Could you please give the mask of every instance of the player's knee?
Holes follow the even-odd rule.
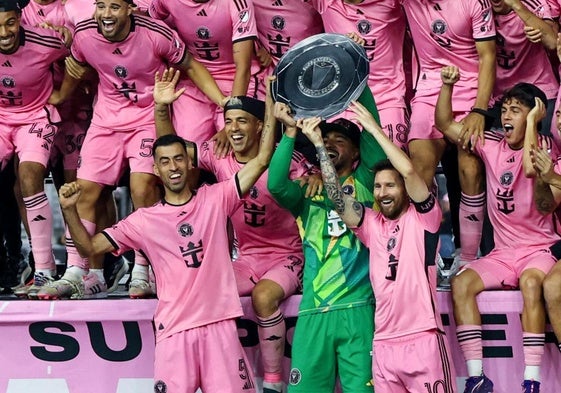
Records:
[[[263,316],[267,316],[273,313],[278,307],[279,300],[276,295],[274,290],[267,285],[262,285],[261,286],[259,282],[254,288],[251,295],[254,309],[258,315]]]
[[[42,165],[33,163],[21,163],[18,169],[18,174],[20,189],[23,196],[30,196],[38,193],[44,190],[44,177],[45,169]]]
[[[522,295],[525,303],[530,302],[537,302],[541,301],[542,297],[542,293],[543,279],[540,275],[534,274],[522,275],[519,284]]]
[[[451,287],[452,295],[454,302],[462,302],[468,299],[476,296],[480,292],[475,291],[472,281],[468,275],[465,272],[461,274],[454,277],[451,281]]]
[[[561,272],[555,274],[551,274],[546,277],[543,283],[543,287],[544,297],[548,305],[554,305],[556,306],[561,305]]]

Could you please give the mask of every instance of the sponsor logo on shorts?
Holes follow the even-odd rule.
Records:
[[[167,393],[167,387],[166,383],[160,380],[158,380],[154,385],[154,392],[157,393]]]
[[[302,377],[301,372],[300,370],[296,368],[292,368],[290,372],[289,379],[289,384],[292,385],[296,385],[300,383]]]

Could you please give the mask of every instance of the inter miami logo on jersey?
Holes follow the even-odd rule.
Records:
[[[187,237],[192,235],[193,233],[193,229],[191,225],[187,223],[182,223],[178,229],[178,233],[183,237]]]
[[[282,17],[277,15],[273,17],[271,21],[272,27],[276,30],[281,31],[284,29],[285,25],[285,19]]]
[[[252,186],[249,191],[249,194],[250,198],[255,199],[257,199],[259,195],[259,191],[257,187],[253,186]]]
[[[447,25],[446,24],[443,20],[439,19],[436,20],[432,22],[432,31],[434,34],[441,35],[445,33],[447,29]]]
[[[119,65],[114,68],[115,75],[119,78],[124,79],[128,76],[128,72],[127,69],[123,66],[122,66]]]
[[[204,27],[199,27],[201,28],[198,28],[196,33],[198,38],[202,40],[205,40],[210,39],[210,32],[208,28]]]
[[[166,383],[160,380],[158,380],[154,385],[154,393],[167,393],[167,387]]]
[[[2,86],[6,88],[15,88],[16,85],[15,82],[14,78],[13,78],[9,76],[4,76],[6,77],[2,77]]]
[[[357,24],[357,28],[360,34],[368,34],[371,30],[372,26],[370,22],[367,20],[360,20]]]
[[[185,263],[187,267],[192,268],[197,268],[201,266],[204,256],[204,250],[202,240],[197,243],[189,242],[186,247],[180,246],[179,247],[181,253]]]
[[[511,171],[507,171],[501,175],[500,180],[499,180],[501,185],[506,187],[510,186],[513,182],[514,178],[513,174]]]
[[[298,385],[301,380],[302,376],[300,370],[296,368],[292,368],[290,372],[289,379],[289,384],[292,385]]]
[[[387,245],[387,251],[389,252],[393,250],[395,248],[396,244],[396,238],[394,237],[392,237],[388,240]]]

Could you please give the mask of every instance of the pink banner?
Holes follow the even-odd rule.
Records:
[[[154,342],[151,318],[156,304],[155,300],[114,299],[94,301],[0,301],[0,393],[153,393],[152,379]],[[520,315],[522,304],[520,293],[516,291],[484,292],[478,299],[484,322],[484,364],[487,375],[495,382],[495,393],[507,393],[519,391],[523,373],[523,363]],[[560,355],[554,343],[554,337],[549,328],[542,372],[542,393],[557,393],[561,391]],[[466,373],[464,362],[456,341],[449,292],[440,292],[438,298],[442,316],[451,345],[455,364],[459,375],[458,386],[462,386]],[[241,341],[251,358],[258,364],[257,327],[248,297],[241,300],[247,316],[238,323]],[[282,304],[288,327],[285,368],[288,377],[293,329],[295,325],[299,298],[294,296]],[[256,366],[257,374],[261,376],[260,367]]]

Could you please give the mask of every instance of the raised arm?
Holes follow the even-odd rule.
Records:
[[[185,57],[178,67],[183,70],[199,89],[213,102],[217,105],[223,107],[228,98],[224,96],[224,95],[209,72],[206,67],[195,59],[191,57],[191,55],[187,53]]]
[[[524,30],[528,40],[534,43],[541,43],[547,50],[555,50],[556,46],[557,26],[553,20],[545,20],[541,17],[535,14],[520,0],[504,0],[505,4],[508,5],[525,24]]]
[[[185,87],[176,91],[176,87],[181,75],[180,71],[169,68],[164,70],[162,74],[156,71],[153,95],[154,101],[154,115],[157,139],[162,136],[171,134],[175,135],[176,131],[171,120],[169,106],[181,96],[185,90]],[[195,156],[195,144],[187,140],[187,152],[192,160]]]
[[[233,44],[233,58],[235,66],[235,73],[233,82],[231,95],[234,96],[247,95],[247,91],[251,76],[251,64],[254,48],[254,39],[245,39],[247,40],[238,41]]]
[[[337,172],[325,147],[319,125],[322,119],[318,117],[310,118],[298,120],[298,124],[302,129],[302,131],[315,146],[320,164],[324,184],[324,188],[329,198],[333,202],[336,211],[345,224],[351,228],[357,227],[360,223],[364,215],[364,206],[351,196],[344,193],[341,186]]]
[[[524,139],[523,154],[523,166],[525,177],[535,177],[537,174],[532,161],[531,152],[538,145],[538,136],[537,125],[545,116],[546,112],[545,105],[537,96],[535,99],[535,105],[528,114],[526,120],[526,127]]]
[[[454,120],[452,106],[452,101],[453,85],[459,80],[460,76],[459,69],[454,66],[447,66],[442,68],[441,72],[442,86],[437,101],[435,111],[435,126],[440,131],[452,142],[460,146],[461,145],[461,141],[460,137],[462,129],[462,125]]]
[[[554,171],[554,164],[547,149],[543,148],[539,148],[532,146],[530,153],[531,160],[537,174],[537,179],[534,188],[534,199],[537,210],[544,215],[552,213],[558,207],[561,202],[561,176]]]
[[[78,215],[76,205],[81,193],[81,188],[77,182],[63,184],[59,191],[59,200],[62,211],[72,239],[80,255],[84,258],[105,253],[114,251],[116,249],[103,234],[97,234],[92,237],[86,230]]]
[[[274,114],[274,105],[271,94],[271,84],[275,77],[269,77],[267,83],[267,92],[265,100],[265,112],[258,153],[257,156],[247,162],[237,174],[238,182],[242,195],[248,192],[249,190],[268,167],[274,150],[275,138],[276,120]]]
[[[422,178],[416,171],[409,157],[388,138],[379,125],[365,107],[358,103],[353,103],[351,107],[352,111],[356,114],[358,120],[364,128],[364,130],[368,132],[374,137],[381,147],[394,167],[401,175],[404,179],[405,187],[410,198],[415,202],[424,202],[429,196],[429,190],[425,182]]]

